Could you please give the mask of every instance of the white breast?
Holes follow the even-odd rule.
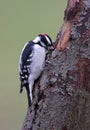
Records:
[[[31,66],[31,71],[32,77],[33,75],[36,80],[40,75],[44,67],[45,63],[45,48],[40,46],[36,44],[34,47],[34,51],[35,49],[34,53]]]

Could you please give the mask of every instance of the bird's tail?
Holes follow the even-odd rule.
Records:
[[[20,92],[21,94],[23,90],[23,86],[21,82],[20,88]]]

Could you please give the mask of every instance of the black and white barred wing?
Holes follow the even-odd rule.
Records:
[[[30,74],[30,66],[32,59],[33,54],[32,49],[33,51],[32,47],[33,49],[33,43],[34,42],[31,41],[27,42],[22,50],[20,57],[19,66],[19,71],[21,84],[20,91],[21,93],[23,89],[23,87],[28,85],[28,77]]]

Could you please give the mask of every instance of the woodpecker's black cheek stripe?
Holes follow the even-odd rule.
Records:
[[[52,46],[52,41],[50,37],[46,34],[46,35],[50,41],[50,42]]]
[[[41,40],[44,44],[45,43],[46,46],[52,46],[52,41],[50,37],[46,34],[41,34]]]
[[[48,35],[45,34],[43,35],[40,34],[39,36],[41,37],[41,41],[45,46],[43,47],[47,46],[51,46],[52,44],[52,42]]]
[[[42,37],[41,40],[47,47],[48,43],[48,42],[45,37]]]

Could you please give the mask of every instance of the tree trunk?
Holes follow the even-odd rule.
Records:
[[[34,99],[32,105],[28,109],[26,117],[23,124],[22,130],[90,130],[90,0],[68,0],[67,7],[65,11],[64,23],[63,24],[57,36],[56,40],[54,44],[55,48],[49,55],[48,53],[48,57],[45,68],[41,77],[35,85],[34,92],[33,90]]]

